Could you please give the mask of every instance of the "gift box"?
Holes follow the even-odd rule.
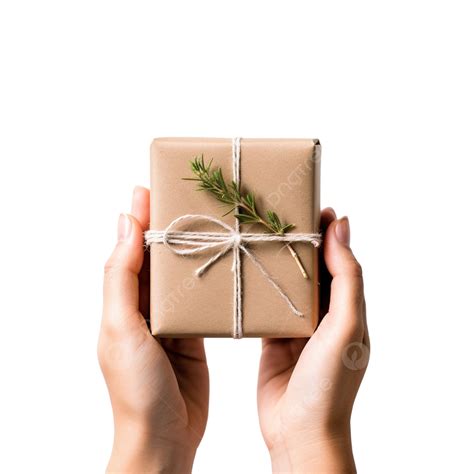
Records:
[[[319,322],[318,247],[321,241],[320,228],[320,169],[321,145],[318,139],[208,138],[186,138],[166,137],[153,140],[151,147],[150,229],[145,235],[150,254],[150,323],[152,334],[161,337],[310,337]],[[232,180],[245,200],[250,194],[249,203],[267,223],[276,213],[280,228],[286,223],[294,225],[281,233],[273,232],[263,225],[235,215],[246,211],[222,202],[208,189],[199,189],[200,182],[182,178],[198,179],[191,165],[198,160],[211,174],[220,170],[222,179],[230,188]]]

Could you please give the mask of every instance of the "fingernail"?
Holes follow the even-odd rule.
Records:
[[[135,197],[137,193],[141,188],[141,186],[136,185],[133,190],[133,198]]]
[[[333,215],[334,218],[338,218],[337,217],[335,210],[331,207],[329,207],[327,208],[329,212]]]
[[[135,199],[137,191],[138,186],[135,186],[133,190],[132,197],[131,213],[132,215],[136,215],[135,203]]]
[[[350,242],[350,230],[349,221],[347,216],[343,217],[337,221],[335,232],[336,232],[336,236],[338,240],[341,244],[349,246]]]
[[[129,237],[131,232],[132,224],[128,215],[124,214],[120,214],[118,222],[118,240],[121,241],[125,240]]]

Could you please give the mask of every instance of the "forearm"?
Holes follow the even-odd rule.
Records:
[[[272,463],[272,470],[274,474],[289,473],[335,474],[356,473],[356,468],[353,456],[350,436],[345,435],[321,439],[294,440],[290,445],[284,447],[280,447],[270,452]]]

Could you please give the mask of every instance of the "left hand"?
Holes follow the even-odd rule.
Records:
[[[361,267],[350,248],[350,234],[348,218],[337,219],[333,210],[329,208],[322,211],[321,218],[324,240],[321,254],[321,310],[323,317],[312,338],[263,339],[258,388],[258,405],[261,430],[270,452],[274,472],[356,472],[351,445],[350,422],[352,407],[368,363],[370,345],[366,317],[366,308]]]
[[[133,194],[132,215],[122,214],[119,219],[118,241],[112,254],[105,265],[103,314],[98,346],[98,357],[108,388],[113,409],[115,430],[114,444],[108,470],[115,472],[190,472],[196,451],[204,432],[208,415],[209,381],[203,339],[154,339],[147,326],[149,293],[149,260],[145,260],[143,240],[143,233],[148,227],[150,217],[149,190],[137,187]]]

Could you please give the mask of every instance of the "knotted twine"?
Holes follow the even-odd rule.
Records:
[[[186,256],[202,253],[212,249],[217,249],[216,253],[194,272],[197,277],[201,277],[213,263],[217,261],[231,250],[233,251],[233,261],[231,269],[234,277],[233,306],[233,338],[241,338],[243,334],[242,322],[243,318],[242,305],[242,276],[241,253],[242,251],[258,269],[264,277],[286,303],[292,313],[303,318],[303,313],[298,310],[280,286],[276,283],[257,258],[247,247],[247,243],[280,242],[286,243],[301,242],[311,243],[315,248],[320,246],[322,237],[321,233],[288,233],[282,234],[260,233],[240,233],[240,220],[236,217],[234,228],[222,221],[209,215],[195,214],[186,214],[175,219],[163,230],[149,230],[145,232],[145,242],[148,247],[153,243],[161,243],[174,253],[179,255]],[[207,222],[222,227],[224,232],[205,232],[183,231],[173,230],[177,225],[190,221]],[[232,153],[233,179],[240,189],[240,137],[232,139]],[[172,247],[178,244],[178,248]]]

